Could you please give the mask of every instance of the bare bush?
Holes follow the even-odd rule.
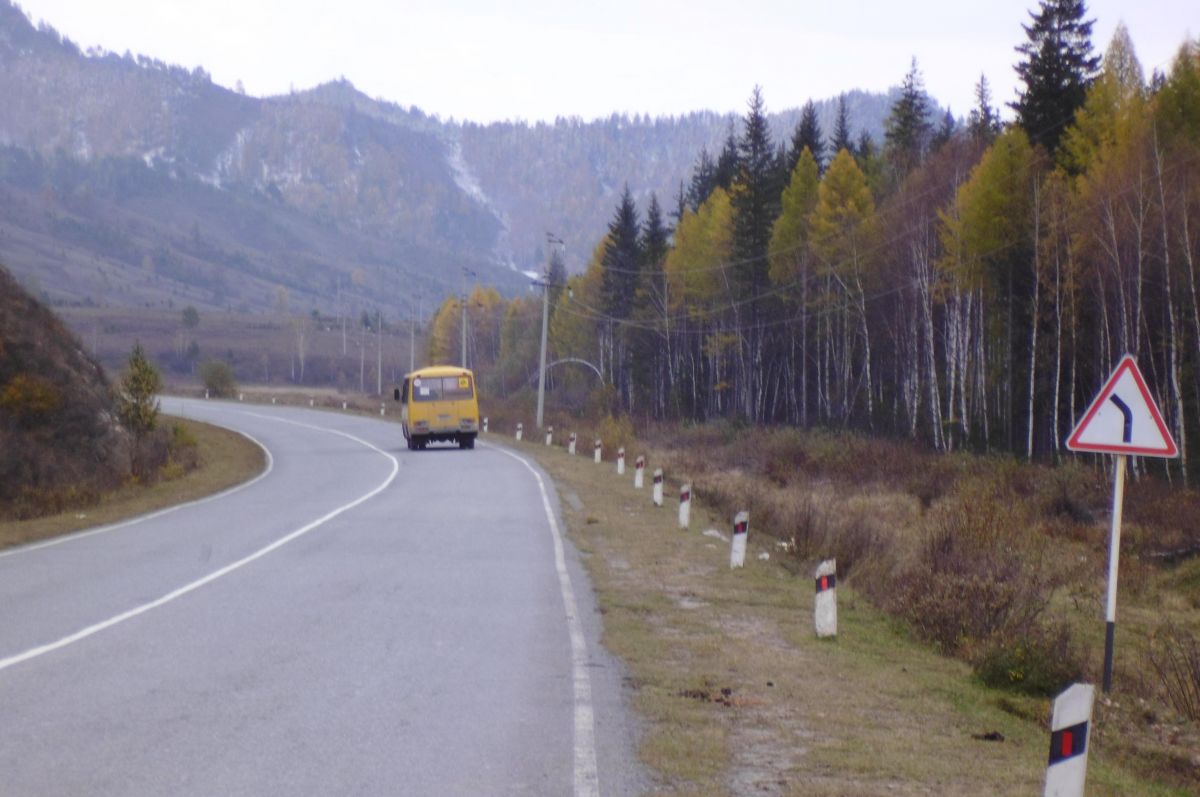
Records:
[[[1183,716],[1193,721],[1200,720],[1200,642],[1189,632],[1170,623],[1153,638],[1150,648],[1151,662],[1163,688],[1174,708]]]

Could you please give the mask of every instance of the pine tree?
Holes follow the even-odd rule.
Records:
[[[668,242],[670,231],[664,223],[663,214],[655,194],[652,193],[646,214],[646,218],[642,232],[640,248],[644,270],[649,273],[660,272],[669,247]]]
[[[789,155],[788,170],[789,176],[793,173],[804,149],[807,148],[820,168],[824,162],[824,146],[815,104],[810,98],[803,107],[800,120],[793,134]]]
[[[137,441],[156,428],[159,411],[159,403],[156,395],[161,389],[161,378],[157,370],[149,361],[141,345],[137,343],[132,350],[127,365],[126,371],[117,388],[117,406],[120,419]]]
[[[903,81],[900,98],[894,103],[885,124],[885,155],[897,177],[902,177],[919,165],[929,147],[932,130],[929,103],[915,57]]]
[[[990,144],[1000,132],[1001,126],[997,112],[991,105],[991,95],[989,85],[985,75],[981,74],[979,82],[975,89],[976,107],[969,113],[967,127],[968,134],[972,139],[985,144]]]
[[[1031,141],[1052,154],[1056,151],[1064,131],[1073,120],[1075,112],[1085,102],[1088,89],[1100,65],[1100,57],[1092,55],[1091,31],[1094,20],[1083,21],[1087,10],[1083,0],[1041,0],[1039,10],[1031,13],[1033,25],[1023,25],[1028,41],[1016,48],[1024,59],[1014,67],[1025,90],[1019,90],[1017,102],[1011,105],[1017,113],[1017,122],[1025,130]]]
[[[632,309],[641,264],[640,243],[640,226],[636,206],[627,184],[613,218],[608,227],[609,232],[602,259],[602,293],[605,313],[615,318],[627,318]]]
[[[781,189],[774,148],[772,144],[761,89],[756,86],[750,100],[750,107],[744,123],[744,132],[738,144],[740,164],[731,194],[735,214],[734,243],[734,258],[740,261],[755,261],[746,263],[750,277],[747,284],[753,294],[766,281],[766,255],[773,223],[779,212],[779,198]]]
[[[727,191],[730,190],[737,176],[739,168],[739,143],[733,125],[731,121],[726,140],[717,161],[714,179],[716,185]]]
[[[119,419],[132,435],[133,443],[131,462],[133,475],[142,476],[147,467],[142,455],[143,441],[156,429],[160,407],[157,395],[162,386],[160,374],[147,358],[141,345],[137,343],[131,352],[125,373],[116,388],[116,403]]]
[[[687,204],[692,212],[696,212],[700,206],[704,203],[717,185],[716,174],[716,164],[706,148],[702,148],[697,162],[687,194]]]
[[[780,171],[775,148],[772,143],[761,89],[756,86],[752,93],[739,146],[740,166],[730,194],[734,211],[733,242],[733,266],[734,295],[747,302],[747,316],[736,319],[738,325],[746,324],[750,328],[740,338],[741,350],[735,384],[735,405],[745,417],[760,421],[765,385],[762,369],[753,365],[764,360],[765,336],[761,321],[770,311],[765,296],[768,283],[769,262],[767,256],[774,221],[779,214],[781,189]]]
[[[935,152],[951,140],[958,128],[958,124],[949,108],[947,109],[943,117],[941,124],[938,129],[933,135],[930,144],[930,151]]]
[[[838,96],[837,113],[833,135],[831,142],[830,161],[842,150],[853,153],[854,146],[851,138],[845,94]]]

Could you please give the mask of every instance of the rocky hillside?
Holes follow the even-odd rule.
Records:
[[[81,49],[45,24],[35,27],[18,5],[0,0],[0,181],[0,253],[23,281],[55,303],[155,306],[189,303],[209,308],[262,310],[290,302],[292,309],[332,311],[335,301],[407,315],[410,296],[441,297],[477,279],[512,293],[525,287],[522,270],[541,270],[547,230],[566,240],[568,268],[580,268],[599,239],[625,184],[643,206],[652,191],[668,209],[702,147],[718,151],[736,117],[703,112],[670,119],[616,116],[592,122],[569,119],[552,124],[443,122],[418,110],[368,98],[344,80],[281,97],[251,98],[215,84],[202,69],[187,70],[140,56]],[[888,96],[848,93],[852,130],[878,134],[890,103]],[[771,117],[777,138],[789,135],[799,115],[794,108]],[[822,125],[832,128],[834,103],[820,104]]]
[[[116,486],[130,473],[129,436],[118,423],[109,383],[99,365],[86,354],[78,341],[48,309],[26,293],[5,269],[0,266],[0,453],[0,517],[31,515],[78,503],[83,499]]]

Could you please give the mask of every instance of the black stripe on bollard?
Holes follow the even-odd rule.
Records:
[[[659,484],[663,482],[663,476],[660,474],[655,474],[653,478],[653,484]]]
[[[748,522],[742,522],[740,523],[736,523],[734,529],[734,535],[743,534],[747,532]]]
[[[1055,731],[1051,734],[1051,744],[1049,756],[1049,765],[1053,765],[1086,753],[1087,728],[1088,723],[1084,722],[1077,725]]]
[[[680,493],[680,502],[682,503],[686,502],[690,500],[690,492],[684,491]]]
[[[819,576],[815,580],[816,592],[819,593],[832,589],[836,587],[836,574]]]

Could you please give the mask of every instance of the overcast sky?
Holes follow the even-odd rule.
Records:
[[[1015,99],[1014,48],[1026,39],[1021,27],[1037,0],[818,0],[690,0],[686,3],[651,0],[507,0],[115,0],[16,0],[36,21],[44,20],[81,46],[144,54],[172,64],[204,67],[217,83],[232,87],[240,80],[249,94],[271,96],[345,76],[365,93],[447,118],[485,122],[503,119],[552,120],[557,116],[603,117],[615,111],[664,115],[704,109],[743,112],[753,86],[761,84],[769,111],[780,110],[856,88],[879,91],[900,83],[915,56],[929,92],[961,117],[974,105],[973,90],[981,73],[986,74],[997,106]],[[1090,0],[1094,48],[1103,53],[1120,19],[1128,26],[1147,77],[1155,66],[1165,71],[1184,39],[1200,35],[1200,3],[1196,0]]]

